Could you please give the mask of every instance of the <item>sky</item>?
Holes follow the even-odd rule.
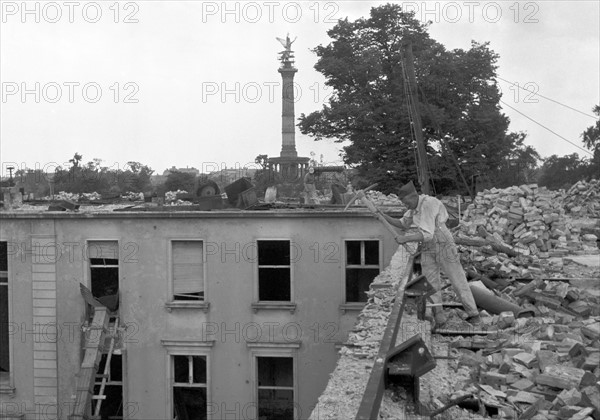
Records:
[[[254,167],[254,158],[260,154],[278,156],[281,149],[281,81],[278,54],[283,48],[275,37],[284,38],[289,32],[297,64],[295,117],[321,109],[331,93],[323,76],[314,69],[317,58],[311,49],[331,42],[326,32],[341,18],[368,17],[370,8],[383,2],[357,1],[243,1],[98,1],[1,1],[0,46],[0,157],[2,177],[7,175],[6,167],[41,169],[51,173],[57,165],[66,166],[76,152],[82,155],[84,163],[98,157],[104,166],[124,169],[129,161],[143,162],[159,173],[170,167],[196,167],[204,173],[226,168]],[[469,49],[472,40],[490,43],[490,48],[499,54],[498,74],[503,96],[502,111],[511,119],[509,130],[527,132],[527,142],[543,156],[577,153],[584,157],[580,133],[595,123],[591,109],[600,102],[600,1],[471,1],[439,2],[407,1],[398,2],[423,22],[432,21],[429,34],[448,49]],[[317,142],[296,130],[296,146],[299,156],[313,157],[327,164],[339,164],[342,144],[327,140]],[[531,118],[564,138],[558,137],[526,117]]]

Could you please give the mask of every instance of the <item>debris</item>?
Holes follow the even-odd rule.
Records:
[[[549,386],[554,388],[567,389],[578,388],[593,385],[598,379],[591,373],[582,369],[561,365],[554,365],[552,366],[548,366],[544,369],[542,374],[538,375],[535,379],[536,384]]]

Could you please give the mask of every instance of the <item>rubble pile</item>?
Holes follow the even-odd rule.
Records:
[[[455,237],[458,245],[473,245],[470,249],[463,249],[463,262],[471,262],[483,271],[491,269],[502,276],[532,277],[542,272],[545,266],[554,263],[548,258],[600,253],[597,243],[598,237],[593,234],[581,232],[581,227],[574,224],[566,209],[581,211],[582,207],[571,205],[579,202],[578,195],[572,192],[567,194],[568,199],[564,200],[564,193],[552,191],[545,188],[538,188],[536,184],[531,184],[499,189],[494,188],[479,193],[472,204],[468,206]],[[586,199],[597,194],[600,185],[594,181],[590,183],[577,183],[570,191],[583,191]],[[590,202],[586,209],[595,204]],[[477,236],[479,241],[470,239]]]
[[[187,191],[178,189],[177,191],[167,191],[165,194],[165,204],[172,206],[186,205],[190,205],[193,203],[190,201],[184,200],[180,198],[189,195]]]
[[[568,190],[564,199],[564,209],[574,216],[581,217],[589,216],[592,217],[600,217],[600,180],[592,180],[589,182],[583,181],[579,181]]]
[[[344,348],[343,347],[340,354],[352,354],[354,357],[374,359],[379,350],[381,342],[380,341],[387,324],[388,319],[394,303],[396,292],[386,275],[382,274],[367,293],[369,297],[368,303],[359,315],[357,322],[349,336]]]
[[[465,393],[477,396],[489,415],[496,414],[496,418],[517,419],[560,419],[585,420],[598,419],[600,415],[600,317],[578,320],[560,317],[550,317],[519,319],[520,329],[501,334],[494,338],[460,338],[451,343],[451,347],[458,348],[459,354],[456,367],[463,365],[469,366],[471,370],[471,382],[459,392],[449,396],[451,400]]]
[[[566,217],[566,212],[563,206],[562,194],[543,188],[538,188],[536,184],[509,187],[505,189],[496,189],[486,190],[478,194],[473,203],[468,206],[461,224],[463,232],[469,235],[475,235],[480,226],[500,243],[507,246],[522,255],[537,255],[541,258],[546,258],[550,256],[562,256],[575,251],[590,251],[596,249],[595,242],[597,238],[580,238],[580,228],[572,225]]]
[[[450,401],[466,395],[477,404],[468,409],[486,417],[506,419],[600,420],[600,283],[600,271],[597,267],[583,267],[567,263],[561,274],[574,278],[517,280],[511,279],[486,279],[486,284],[499,297],[522,308],[522,312],[532,316],[518,317],[510,311],[493,315],[481,310],[483,325],[461,335],[438,333],[433,342],[446,342],[453,355],[453,368],[458,374],[461,369],[469,368],[469,376],[453,388],[459,392],[449,392],[435,382],[432,386],[435,396],[432,409],[440,408]],[[466,410],[456,407],[447,412],[448,418],[463,418]],[[452,289],[444,292],[444,302],[457,301]],[[446,309],[459,320],[466,315],[461,309]]]
[[[96,192],[88,193],[73,193],[61,191],[53,196],[45,196],[40,199],[45,201],[58,200],[64,200],[76,202],[80,200],[89,201],[93,201],[102,200],[102,195]]]
[[[121,199],[128,201],[144,201],[144,194],[140,192],[141,193],[131,192],[126,192],[125,194],[121,194]]]
[[[402,203],[396,194],[390,193],[392,194],[387,195],[379,191],[371,190],[365,193],[368,199],[372,201],[375,206],[399,206],[403,207]]]

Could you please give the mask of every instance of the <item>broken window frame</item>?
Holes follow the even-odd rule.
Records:
[[[295,304],[292,309],[289,304],[294,302],[294,273],[292,261],[293,250],[292,247],[292,240],[289,238],[258,238],[256,241],[256,254],[255,258],[256,264],[255,274],[256,278],[255,285],[255,304],[256,308],[269,309],[274,308],[276,309],[280,306],[285,309],[295,310]],[[260,300],[260,272],[261,268],[289,269],[289,299],[285,300]],[[288,243],[289,249],[289,263],[284,265],[282,264],[277,264],[273,265],[267,264],[263,265],[259,264],[260,242],[279,242],[284,241]]]
[[[6,308],[7,319],[6,334],[6,349],[2,349],[2,351],[6,350],[8,357],[8,372],[0,372],[0,394],[4,394],[6,393],[11,394],[15,391],[13,383],[13,350],[12,345],[13,343],[11,335],[8,330],[11,320],[11,287],[9,279],[9,274],[10,268],[8,267],[9,263],[8,254],[8,241],[3,241],[6,245],[6,254],[4,257],[7,265],[6,270],[0,271],[0,287],[5,288],[5,292],[7,297]]]
[[[166,349],[166,383],[168,384],[167,391],[167,397],[165,407],[165,415],[167,419],[172,418],[175,407],[173,399],[174,367],[174,360],[173,356],[203,356],[206,360],[206,395],[207,407],[211,400],[211,349],[215,341],[185,340],[178,340],[164,339],[160,342]],[[207,410],[207,420],[212,418],[210,410]]]
[[[104,268],[109,269],[117,269],[117,294],[120,290],[121,284],[121,257],[119,252],[120,248],[120,241],[117,239],[88,239],[86,242],[86,251],[84,258],[87,263],[87,267],[86,274],[87,274],[86,283],[89,290],[93,292],[93,280],[92,269],[100,269]],[[116,258],[92,258],[90,254],[90,249],[94,249],[92,245],[95,243],[110,243],[114,244],[117,253]],[[92,259],[104,259],[117,260],[117,264],[102,264],[92,263]]]
[[[256,407],[256,412],[254,418],[259,418],[260,400],[260,390],[273,390],[292,391],[292,406],[293,408],[292,419],[297,419],[297,412],[296,408],[298,403],[298,397],[297,374],[298,370],[296,364],[297,359],[294,354],[282,353],[262,352],[253,356],[253,366],[254,380],[253,379],[254,386],[254,399]],[[260,385],[258,381],[259,377],[258,368],[258,358],[284,358],[292,360],[292,386]]]
[[[253,418],[258,419],[259,407],[259,389],[267,389],[264,387],[259,387],[258,382],[258,357],[283,357],[292,359],[293,371],[293,387],[285,387],[293,391],[293,406],[294,408],[293,419],[299,418],[297,410],[298,406],[298,350],[300,346],[300,342],[260,342],[252,343],[248,342],[247,345],[250,349],[251,367],[251,382],[253,389],[253,399],[255,412]]]
[[[193,238],[174,238],[169,240],[169,254],[168,258],[169,282],[169,304],[175,304],[172,306],[182,306],[201,307],[205,305],[207,301],[206,274],[206,249],[204,241],[205,240]],[[201,248],[201,256],[200,265],[201,263],[202,278],[198,280],[201,285],[202,290],[193,293],[199,293],[198,298],[196,299],[177,299],[175,292],[175,259],[174,245],[177,243],[193,243],[200,244]],[[194,297],[191,293],[189,294],[181,294],[190,297]]]
[[[176,411],[175,392],[175,388],[200,389],[205,389],[205,404],[206,418],[208,418],[208,361],[207,356],[194,354],[192,355],[171,355],[171,372],[172,372],[170,386],[172,402],[172,417],[173,419],[177,418]],[[175,357],[188,357],[188,382],[175,382]],[[204,363],[206,368],[205,377],[206,382],[194,382],[194,357],[204,358]]]
[[[343,264],[342,272],[343,280],[342,284],[343,290],[343,303],[341,306],[342,309],[358,309],[363,307],[366,302],[348,300],[347,292],[348,282],[347,270],[350,269],[354,270],[367,269],[378,269],[380,274],[382,270],[382,242],[380,238],[347,238],[343,240]],[[349,242],[360,242],[360,264],[348,264],[348,249],[347,247]],[[365,242],[377,242],[377,264],[366,264],[365,248]]]

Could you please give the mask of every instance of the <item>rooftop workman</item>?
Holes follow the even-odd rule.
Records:
[[[315,169],[311,166],[306,174],[303,179],[304,185],[305,203],[310,204],[319,204],[319,201],[317,197],[316,187],[315,184],[316,180]]]
[[[441,290],[440,269],[448,277],[468,316],[467,321],[474,325],[481,324],[481,319],[473,295],[469,287],[465,273],[461,264],[455,243],[451,233],[446,226],[448,214],[444,204],[436,198],[426,195],[418,195],[412,181],[398,189],[398,197],[409,209],[400,220],[387,215],[383,215],[388,222],[394,226],[404,230],[416,228],[416,232],[402,235],[396,240],[400,243],[413,242],[422,242],[421,260],[422,272],[437,292],[430,297],[433,303],[433,311],[435,326],[439,327],[448,321],[448,315],[443,311]]]

